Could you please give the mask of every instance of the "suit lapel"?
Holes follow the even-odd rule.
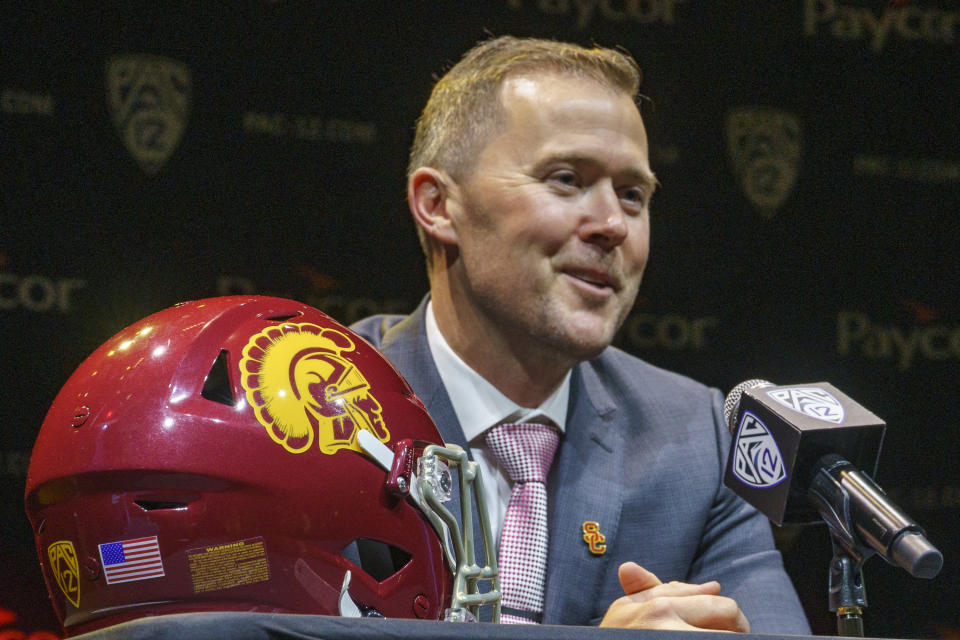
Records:
[[[544,622],[551,624],[587,624],[595,614],[592,609],[604,575],[609,569],[608,555],[594,555],[584,540],[582,528],[584,522],[597,522],[608,546],[616,544],[623,493],[621,478],[624,461],[624,447],[616,407],[596,373],[588,362],[577,366],[571,379],[571,396],[566,431],[548,481],[550,511],[548,565]]]
[[[469,447],[458,421],[446,390],[429,350],[425,329],[426,297],[412,314],[390,328],[384,333],[380,349],[403,375],[417,396],[427,408],[445,443],[454,443],[469,451]]]

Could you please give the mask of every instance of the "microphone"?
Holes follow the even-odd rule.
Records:
[[[902,568],[915,577],[932,578],[942,569],[942,555],[926,538],[923,529],[893,503],[861,468],[876,468],[886,425],[882,420],[826,382],[781,386],[756,378],[737,385],[726,397],[723,410],[733,441],[723,483],[779,526],[785,521],[804,523],[825,520],[835,540],[856,558],[876,552],[889,563]]]

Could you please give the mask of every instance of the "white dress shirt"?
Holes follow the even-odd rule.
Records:
[[[510,479],[501,468],[485,443],[483,436],[488,429],[501,423],[540,422],[545,418],[554,423],[562,434],[565,430],[565,423],[568,407],[570,380],[570,371],[558,387],[538,408],[524,408],[514,403],[462,360],[452,349],[438,328],[432,306],[432,302],[428,302],[426,313],[426,333],[430,351],[461,427],[472,450],[473,458],[481,469],[485,486],[484,496],[490,513],[492,532],[497,545],[512,487]]]

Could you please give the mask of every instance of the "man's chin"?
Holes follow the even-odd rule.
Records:
[[[596,327],[579,327],[575,326],[568,327],[564,334],[562,344],[558,345],[571,358],[579,362],[590,359],[598,355],[612,343],[614,333],[606,328],[601,329]]]
[[[554,306],[544,307],[535,326],[527,325],[528,339],[532,338],[553,354],[549,357],[573,364],[595,357],[611,344],[614,339],[618,322],[607,313],[579,309],[572,312],[569,308]]]

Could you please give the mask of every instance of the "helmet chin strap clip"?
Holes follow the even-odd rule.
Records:
[[[386,486],[389,491],[400,499],[404,499],[408,497],[412,486],[414,453],[414,445],[411,439],[398,440],[394,446],[394,456],[386,481]]]
[[[347,570],[344,575],[344,579],[341,587],[339,599],[339,612],[341,617],[363,617],[359,608],[350,596],[348,591],[351,579],[351,571]]]
[[[382,614],[374,608],[355,603],[349,593],[349,587],[352,577],[351,570],[346,570],[341,588],[338,605],[340,617],[385,618]]]

